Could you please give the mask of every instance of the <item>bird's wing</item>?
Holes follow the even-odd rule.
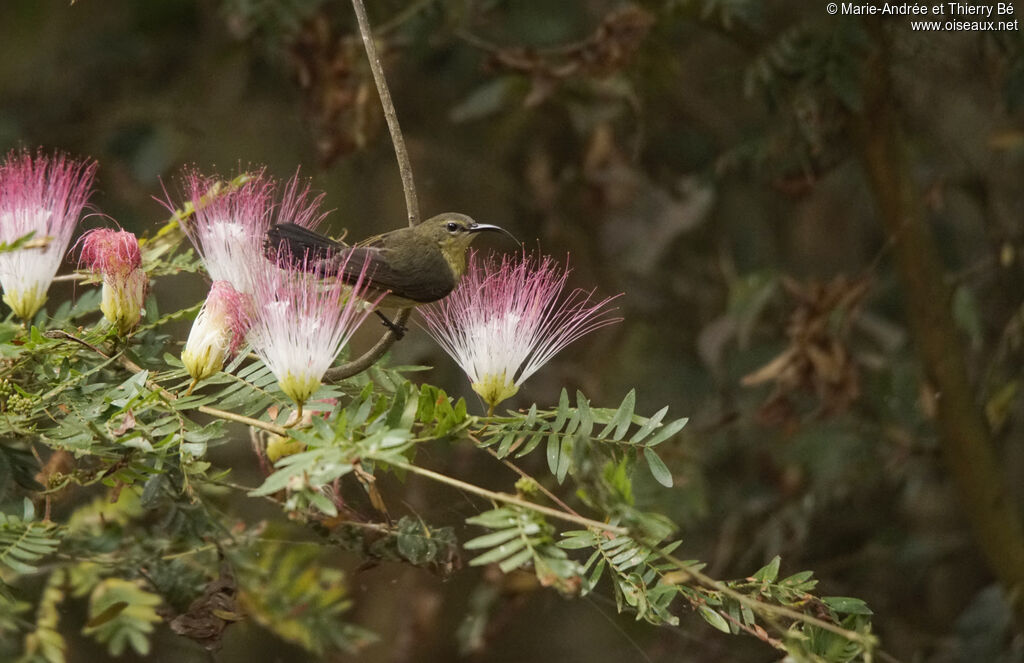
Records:
[[[342,249],[341,253],[347,259],[339,276],[347,283],[354,284],[365,266],[365,281],[372,290],[387,291],[408,300],[419,303],[423,303],[435,301],[447,295],[455,284],[443,279],[419,277],[420,271],[399,271],[392,267],[388,248],[377,246],[357,246]]]
[[[307,263],[311,266],[329,258],[346,246],[324,235],[293,223],[280,223],[274,225],[268,230],[266,243],[268,250],[277,251],[284,249],[296,262],[303,257],[307,257]]]
[[[447,295],[455,287],[455,280],[439,252],[414,252],[403,261],[396,260],[389,241],[389,233],[377,236],[358,246],[349,247],[319,233],[291,223],[273,225],[267,232],[267,246],[271,251],[284,249],[296,265],[311,271],[323,270],[329,274],[337,274],[346,284],[355,284],[362,273],[369,289],[378,292],[387,291],[401,298],[419,303],[435,301]]]

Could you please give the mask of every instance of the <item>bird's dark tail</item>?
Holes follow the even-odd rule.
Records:
[[[283,254],[289,256],[292,261],[302,261],[309,265],[313,265],[328,259],[338,252],[344,245],[324,235],[293,223],[282,223],[274,225],[268,230],[265,243],[268,254],[274,256]]]

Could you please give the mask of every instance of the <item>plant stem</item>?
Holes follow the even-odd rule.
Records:
[[[244,424],[270,432],[282,436],[288,436],[288,430],[281,426],[249,417],[207,406],[199,406],[196,411],[226,420]]]
[[[199,412],[226,420],[244,424],[265,430],[283,436],[288,436],[288,431],[284,428],[272,423],[259,420],[239,414],[203,405],[196,408]],[[122,354],[118,359],[118,363],[131,372],[136,374],[142,372],[143,368]],[[151,380],[147,380],[147,388],[158,392],[166,399],[172,401],[177,400],[177,396],[166,390]]]
[[[394,332],[388,330],[374,346],[360,357],[354,360],[329,369],[325,372],[324,379],[329,382],[336,382],[357,374],[365,370],[378,361],[397,339]],[[411,309],[401,309],[393,322],[397,328],[405,327],[411,313]]]
[[[661,553],[661,557],[682,571],[686,573],[707,588],[726,595],[759,614],[789,619],[807,624],[836,634],[848,640],[859,644],[869,651],[877,646],[876,639],[871,636],[858,633],[826,621],[783,606],[775,605],[755,600],[698,571],[672,555]]]
[[[661,557],[689,575],[705,587],[729,596],[759,614],[794,620],[829,631],[871,650],[877,645],[875,639],[783,606],[772,605],[754,600],[693,568],[671,555],[662,554]],[[433,471],[400,461],[387,460],[386,462],[394,467],[422,476],[495,501],[522,507],[562,520],[620,535],[629,534],[626,528],[601,522],[571,513],[536,504],[508,494],[491,491]]]
[[[557,505],[567,512],[574,515],[580,515],[556,495],[544,486],[536,479],[531,476],[526,472],[505,458],[501,458],[492,448],[486,446],[485,450],[493,457],[518,474],[523,478],[533,482],[541,492]],[[479,446],[481,442],[471,434],[468,436]]]
[[[389,459],[380,461],[385,462],[394,467],[455,487],[459,489],[491,500],[525,508],[561,520],[571,522],[587,527],[622,535],[628,534],[628,530],[622,526],[613,525],[531,502],[512,495],[491,491],[469,483],[423,468],[407,463]]]
[[[412,168],[399,122],[376,47],[364,4],[362,0],[351,0],[357,20],[361,37],[381,103],[395,152],[401,178],[409,225],[414,226],[420,222],[419,208]],[[373,347],[357,359],[328,370],[324,376],[327,381],[335,382],[359,373],[367,369],[381,357],[397,339],[395,332],[389,329]],[[411,309],[401,309],[393,323],[396,328],[404,328],[411,314]]]
[[[376,47],[364,4],[362,0],[351,0],[358,23],[361,36],[389,130],[399,168],[410,227],[419,223],[419,212],[418,203],[411,165],[402,132]]]

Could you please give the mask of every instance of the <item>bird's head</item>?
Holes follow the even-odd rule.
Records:
[[[496,231],[506,235],[518,243],[515,237],[506,230],[497,225],[478,223],[468,216],[460,213],[444,213],[423,221],[417,230],[439,246],[445,258],[457,276],[461,276],[465,269],[466,261],[466,251],[479,233],[487,231]]]

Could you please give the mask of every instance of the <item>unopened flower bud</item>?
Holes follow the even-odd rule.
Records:
[[[108,321],[115,326],[119,334],[125,335],[137,325],[141,317],[147,282],[147,277],[141,266],[141,252],[135,235],[129,232],[102,228],[93,230],[83,236],[80,261],[90,270],[103,276],[101,310]]]
[[[208,296],[195,319],[181,357],[186,369],[195,382],[208,378],[220,371],[241,346],[245,337],[244,296],[234,290],[227,281],[216,281],[212,285]]]
[[[300,453],[306,450],[306,444],[287,436],[282,436],[274,434],[270,434],[266,446],[266,457],[272,465],[284,457]]]

